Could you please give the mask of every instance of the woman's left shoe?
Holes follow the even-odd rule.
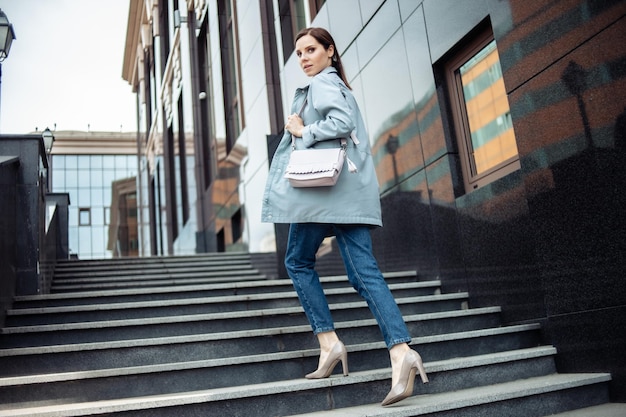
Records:
[[[400,401],[412,395],[416,373],[418,370],[423,383],[428,383],[428,378],[425,371],[421,357],[415,350],[409,350],[404,356],[398,383],[394,386],[383,401],[381,405],[384,406],[390,405]]]
[[[328,357],[322,365],[315,371],[306,375],[305,378],[310,379],[314,379],[327,378],[333,371],[338,362],[342,362],[343,375],[348,376],[347,351],[344,345],[341,341],[337,341],[331,350]]]

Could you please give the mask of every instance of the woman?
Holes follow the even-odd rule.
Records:
[[[411,339],[398,307],[378,267],[373,255],[370,228],[382,225],[378,183],[363,119],[345,75],[333,38],[324,28],[306,28],[296,36],[295,50],[302,69],[311,80],[308,87],[297,89],[283,137],[272,162],[263,202],[263,222],[290,223],[285,265],[307,317],[320,345],[319,367],[316,371],[306,375],[308,379],[325,378],[332,373],[337,363],[341,360],[344,375],[348,374],[347,351],[335,332],[332,317],[315,266],[316,253],[324,238],[331,235],[335,236],[344,262],[350,283],[365,300],[377,321],[389,351],[392,368],[392,388],[381,405],[392,404],[412,395],[415,375],[418,370],[424,383],[428,382],[420,356],[407,345]],[[298,149],[313,147],[339,147],[339,138],[348,138],[347,159],[356,166],[356,173],[343,169],[335,187],[293,188],[283,176],[289,158],[292,134]]]

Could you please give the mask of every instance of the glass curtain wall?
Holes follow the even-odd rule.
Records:
[[[68,193],[70,197],[69,218],[69,247],[71,254],[77,255],[79,259],[90,259],[109,258],[113,256],[107,249],[108,232],[113,181],[136,176],[137,172],[137,155],[52,155],[52,188],[54,192]]]

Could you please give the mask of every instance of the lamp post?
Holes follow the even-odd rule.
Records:
[[[8,57],[12,42],[15,38],[15,34],[13,28],[13,26],[8,20],[5,13],[0,9],[0,82],[1,84],[2,68],[2,62]]]

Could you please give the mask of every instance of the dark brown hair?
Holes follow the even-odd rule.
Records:
[[[301,30],[296,36],[294,43],[304,36],[309,35],[316,39],[327,51],[332,44],[334,49],[334,53],[331,60],[333,66],[337,71],[340,77],[347,87],[351,90],[351,87],[347,80],[339,54],[334,40],[330,34],[326,29],[318,27],[309,27]]]

